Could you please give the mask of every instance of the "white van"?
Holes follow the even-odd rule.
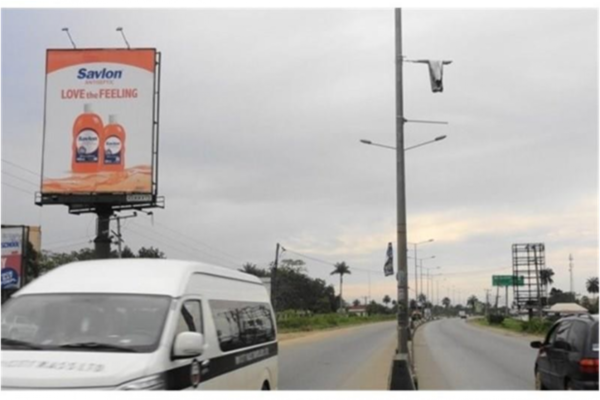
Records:
[[[195,262],[149,259],[123,259],[80,262],[64,265],[35,280],[19,291],[2,307],[2,389],[112,389],[131,390],[154,389],[255,389],[272,390],[278,388],[278,349],[274,314],[266,289],[258,278],[237,271]]]

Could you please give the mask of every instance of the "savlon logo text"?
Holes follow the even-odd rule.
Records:
[[[85,68],[78,69],[77,79],[95,80],[96,79],[121,79],[123,74],[123,70],[112,70],[105,68],[98,70],[89,70]]]

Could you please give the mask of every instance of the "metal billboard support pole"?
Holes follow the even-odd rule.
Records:
[[[99,259],[106,259],[110,258],[110,246],[111,242],[110,235],[110,219],[113,212],[111,206],[99,206],[96,211],[97,217],[97,235],[94,240],[96,257]]]

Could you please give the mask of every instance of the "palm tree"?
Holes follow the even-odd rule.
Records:
[[[478,302],[478,300],[476,296],[475,295],[471,295],[468,299],[467,301],[467,305],[470,305],[472,308],[473,312],[475,312],[475,307]]]
[[[554,283],[552,277],[553,277],[555,273],[554,272],[551,268],[547,268],[543,269],[540,269],[539,273],[540,275],[540,283],[544,289],[545,295],[546,293],[546,299],[548,296],[548,286],[553,284]]]
[[[588,292],[589,293],[593,294],[595,300],[597,294],[599,291],[599,282],[598,277],[590,277],[586,282],[586,288]]]
[[[442,303],[446,309],[450,306],[451,302],[451,301],[448,297],[444,297],[442,301]]]
[[[350,269],[350,268],[346,263],[342,261],[343,262],[337,263],[335,265],[335,269],[331,273],[331,275],[338,274],[340,275],[340,305],[339,309],[341,309],[343,302],[342,294],[343,292],[343,275],[347,274],[351,274]]]
[[[386,308],[391,301],[391,299],[389,295],[385,295],[383,298],[383,302],[386,306]]]

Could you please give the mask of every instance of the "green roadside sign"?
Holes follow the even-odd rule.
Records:
[[[492,286],[524,286],[524,276],[504,275],[492,275]]]

